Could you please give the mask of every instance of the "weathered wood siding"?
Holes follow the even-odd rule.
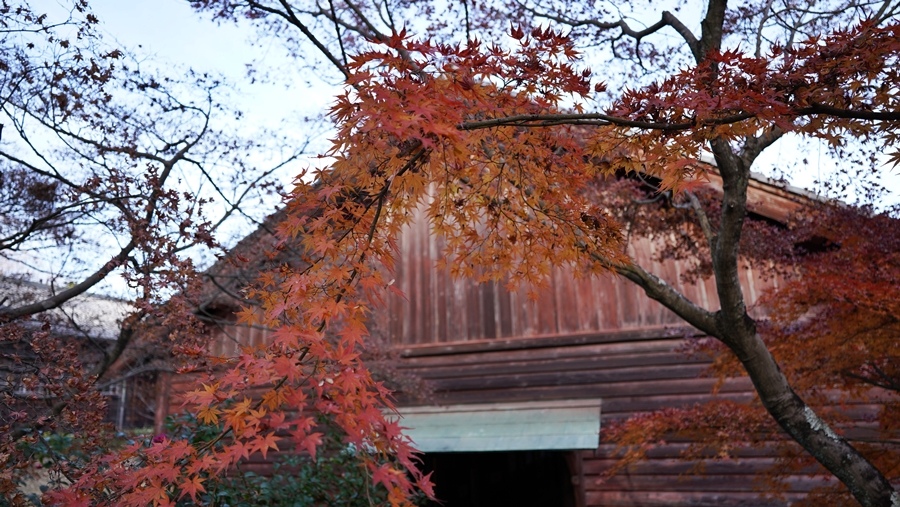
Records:
[[[269,342],[272,331],[269,329],[257,326],[238,325],[233,321],[217,322],[211,329],[212,336],[210,342],[210,353],[215,356],[224,357],[233,357],[238,355],[242,346],[255,347]]]
[[[701,355],[688,356],[681,349],[688,340],[697,339],[688,330],[668,329],[585,334],[523,340],[501,340],[403,348],[402,370],[427,378],[435,390],[436,403],[444,405],[567,399],[601,399],[601,428],[613,421],[668,407],[687,407],[710,400],[716,379],[704,374],[710,364],[709,358]],[[788,478],[789,488],[782,499],[765,498],[766,487],[759,475],[775,464],[777,452],[774,446],[736,450],[736,459],[704,459],[702,472],[694,468],[701,463],[677,459],[690,442],[674,439],[650,451],[648,459],[611,478],[603,475],[616,461],[612,444],[604,443],[593,451],[578,451],[580,473],[577,479],[586,506],[688,506],[785,505],[826,482],[821,475],[796,475]],[[849,404],[843,409],[855,419],[859,428],[854,436],[871,438],[876,424],[869,416],[877,410],[875,406]],[[721,399],[749,401],[754,395],[748,378],[726,380],[716,395]]]
[[[430,235],[427,222],[420,219],[407,228],[401,238],[395,283],[407,298],[390,296],[386,310],[375,315],[375,331],[388,337],[401,353],[401,370],[420,376],[431,384],[437,404],[504,403],[523,401],[601,398],[603,424],[642,413],[669,407],[687,407],[710,400],[717,380],[706,375],[711,360],[704,356],[689,356],[682,351],[687,342],[698,337],[678,317],[647,297],[636,285],[615,275],[580,277],[565,267],[555,269],[547,286],[534,301],[497,283],[478,284],[450,276],[449,270],[434,267],[442,255],[440,239]],[[783,505],[822,483],[822,476],[793,476],[783,500],[763,499],[765,486],[756,478],[776,462],[775,447],[739,451],[739,459],[707,462],[703,474],[688,474],[697,464],[677,459],[689,443],[674,441],[655,449],[648,460],[612,478],[602,475],[615,461],[611,444],[604,444],[594,451],[579,451],[580,489],[585,506],[716,505]],[[710,280],[697,284],[684,284],[681,276],[687,266],[677,261],[656,262],[656,247],[650,239],[633,239],[629,252],[634,260],[678,289],[697,304],[713,311],[719,307],[714,285]],[[764,280],[749,267],[739,274],[750,305],[778,280]],[[754,395],[748,378],[727,380],[719,389],[717,397],[748,402]],[[400,397],[400,403],[417,403]]]
[[[441,239],[430,234],[428,221],[420,217],[401,236],[394,283],[407,297],[389,296],[387,308],[375,314],[375,331],[388,337],[399,347],[513,338],[522,339],[583,333],[662,328],[683,323],[677,316],[646,296],[635,284],[613,274],[594,276],[577,276],[571,268],[562,267],[553,270],[547,287],[539,291],[537,300],[529,300],[525,291],[511,292],[501,283],[475,283],[471,280],[451,277],[449,269],[436,269],[436,263],[442,258]],[[681,281],[686,264],[673,261],[657,262],[655,244],[647,238],[632,239],[629,251],[635,261],[673,286],[702,307],[713,310],[718,309],[718,301],[712,280],[697,284],[686,284]],[[775,281],[764,281],[748,268],[741,271],[741,276],[750,304]]]

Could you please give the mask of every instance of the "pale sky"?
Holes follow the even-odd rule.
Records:
[[[317,143],[308,148],[311,157],[291,164],[279,176],[286,189],[295,175],[305,166],[322,164],[313,156],[324,151],[328,137],[321,125],[311,126],[302,120],[306,117],[321,115],[338,91],[337,87],[307,74],[294,76],[296,63],[287,59],[284,51],[275,41],[261,48],[250,44],[255,32],[251,26],[229,23],[217,24],[193,11],[185,0],[91,0],[90,6],[101,22],[99,29],[107,45],[122,48],[137,56],[141,70],[159,68],[162,76],[183,77],[188,69],[223,77],[225,82],[234,87],[233,91],[223,90],[221,99],[231,103],[245,115],[233,128],[240,128],[240,135],[252,136],[257,129],[266,127],[296,139],[296,143],[286,143],[280,152],[247,153],[245,159],[263,169],[268,169],[299,147],[312,135]],[[35,11],[50,14],[51,20],[65,17],[70,5],[66,0],[32,0],[26,3]],[[253,226],[242,220],[234,220],[218,232],[216,237],[228,245],[252,231]],[[247,77],[247,64],[255,65],[259,70],[277,73],[283,78],[277,85],[260,81],[251,84]],[[123,295],[124,287],[118,274],[107,278],[95,291]],[[25,262],[40,269],[53,272],[59,269],[57,260],[26,257]],[[273,211],[281,202],[278,196],[271,196],[253,213],[260,218]],[[220,114],[215,120],[220,128],[231,128],[233,120]],[[0,272],[19,272],[23,266],[2,264]],[[36,275],[39,280],[45,280],[46,275]],[[89,272],[97,267],[87,266]]]
[[[281,132],[295,132],[298,142],[306,138],[310,127],[302,122],[303,117],[322,115],[340,89],[332,75],[328,83],[286,56],[286,52],[276,39],[269,38],[261,45],[254,45],[255,29],[246,21],[240,24],[229,22],[218,24],[192,10],[186,0],[92,0],[90,4],[102,23],[101,30],[124,47],[142,56],[142,66],[159,66],[165,73],[182,72],[187,68],[222,76],[239,91],[228,96],[247,117],[236,127],[247,133],[259,126],[274,128],[285,122]],[[780,176],[778,168],[788,167],[791,161],[806,159],[805,169],[790,175],[791,184],[815,191],[814,180],[828,177],[836,168],[835,162],[819,145],[799,143],[793,138],[787,138],[766,151],[754,168],[770,176]],[[247,79],[247,64],[280,78],[276,85],[260,81],[252,83]],[[65,0],[31,0],[32,8],[60,9]],[[886,167],[882,174],[887,175],[895,196],[891,201],[896,202],[900,181],[897,170],[890,171]],[[327,148],[327,132],[323,133],[320,129],[310,151],[318,153]],[[308,164],[322,164],[318,159],[310,158]],[[289,184],[290,175],[285,175],[284,183]]]
[[[280,74],[289,79],[292,72],[296,73],[296,63],[287,58],[283,49],[271,41],[261,48],[253,45],[255,30],[247,23],[216,23],[194,11],[185,0],[92,0],[91,5],[103,25],[102,30],[127,47],[149,58],[148,64],[188,67],[198,71],[224,75],[230,83],[240,85],[240,106],[252,122],[271,123],[273,119],[279,120],[292,114],[317,114],[325,109],[339,89],[317,79],[297,79],[298,85],[287,90],[283,84],[249,83],[246,74],[248,64]]]

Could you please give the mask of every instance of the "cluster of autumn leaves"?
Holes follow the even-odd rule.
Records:
[[[422,206],[435,232],[446,239],[447,256],[456,274],[538,289],[553,265],[574,264],[598,273],[629,265],[620,223],[595,197],[599,183],[624,173],[642,173],[676,195],[698,189],[704,170],[693,162],[712,138],[731,141],[768,129],[802,132],[838,143],[844,136],[880,136],[892,149],[896,142],[896,114],[875,111],[896,108],[897,70],[885,56],[900,53],[900,27],[861,25],[757,59],[726,51],[653,87],[626,92],[614,108],[604,113],[585,113],[592,88],[591,74],[575,67],[578,55],[568,37],[549,29],[512,32],[513,49],[477,42],[458,47],[418,41],[401,32],[351,59],[346,89],[330,110],[336,126],[329,168],[298,178],[279,235],[283,242],[300,242],[304,256],[295,264],[264,274],[248,296],[261,306],[245,311],[243,321],[275,329],[272,341],[218,362],[215,374],[187,399],[201,422],[222,428],[217,438],[200,444],[166,438],[132,445],[88,465],[69,488],[50,494],[51,500],[68,505],[171,505],[182,498],[198,499],[209,479],[256,453],[295,448],[314,456],[323,436],[317,428],[323,415],[343,430],[346,442],[360,451],[375,483],[387,489],[391,505],[406,505],[415,490],[431,492],[429,479],[417,470],[414,452],[391,413],[390,393],[371,376],[360,359],[368,319],[389,289],[398,232]],[[818,406],[829,406],[835,388],[856,398],[870,395],[872,385],[897,391],[896,351],[898,246],[893,235],[873,249],[870,237],[895,228],[891,218],[835,208],[796,229],[841,246],[806,254],[784,288],[766,302],[774,317],[765,335],[775,356],[789,357],[786,375]],[[748,440],[755,431],[776,431],[759,420],[761,410],[721,403],[717,406],[669,411],[630,422],[616,430],[629,458],[639,458],[650,436],[717,426],[720,441]],[[896,403],[884,412],[885,431],[896,431]],[[896,454],[881,449],[886,474],[896,473]],[[723,359],[716,365],[723,375],[737,372],[735,361]],[[848,270],[859,283],[846,284]]]

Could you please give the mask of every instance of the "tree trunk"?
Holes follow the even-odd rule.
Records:
[[[711,242],[714,273],[721,309],[714,313],[697,306],[664,282],[636,265],[614,267],[618,272],[641,287],[649,297],[658,301],[696,328],[718,339],[729,347],[743,365],[765,407],[783,429],[821,464],[844,484],[859,503],[867,507],[900,507],[900,496],[881,472],[842,437],[836,434],[794,391],[765,344],[756,331],[756,322],[747,314],[738,268],[740,239],[746,214],[747,192],[750,176],[748,167],[751,161],[737,156],[726,141],[714,141],[712,146],[723,182],[722,215],[717,233]]]
[[[834,432],[793,390],[759,335],[754,334],[737,340],[726,339],[746,370],[755,387],[764,406],[786,432],[821,464],[847,486],[853,496],[864,506],[900,507],[900,497],[883,474],[843,438]]]

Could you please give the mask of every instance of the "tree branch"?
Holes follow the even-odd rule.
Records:
[[[663,11],[660,20],[650,26],[640,30],[635,30],[623,19],[613,22],[605,22],[592,19],[584,19],[580,20],[569,18],[563,15],[557,15],[539,12],[535,9],[527,7],[525,8],[536,16],[573,27],[588,26],[601,30],[609,30],[617,28],[621,30],[622,35],[633,38],[638,45],[642,39],[659,31],[666,27],[671,27],[681,36],[696,57],[698,53],[699,42],[687,26],[669,11]]]
[[[119,253],[99,269],[76,285],[41,301],[16,308],[6,309],[0,309],[0,319],[9,320],[35,314],[56,308],[68,301],[82,294],[92,287],[125,262],[136,246],[136,242],[132,239]]]
[[[701,36],[697,50],[694,54],[697,64],[703,62],[710,51],[717,51],[721,49],[721,45],[723,34],[723,27],[727,6],[727,0],[709,0],[706,15],[701,23]]]
[[[746,314],[746,307],[740,282],[738,266],[740,240],[746,213],[747,191],[749,183],[749,171],[725,140],[715,140],[710,143],[723,183],[722,210],[717,240],[711,254],[717,290],[721,306],[717,316],[725,321],[719,324],[728,329],[742,329],[749,318]]]
[[[699,222],[702,231],[708,243],[711,253],[715,247],[716,241],[716,237],[713,231],[708,217],[699,200],[693,192],[685,191],[686,194],[690,202],[690,204]]]
[[[639,264],[621,264],[611,263],[598,255],[591,253],[593,259],[610,267],[618,274],[628,279],[643,289],[647,296],[659,302],[672,311],[691,325],[710,336],[718,337],[714,314],[698,306],[660,278],[646,271]]]
[[[886,122],[895,122],[900,121],[900,111],[875,111],[844,109],[822,104],[815,103],[810,106],[796,110],[795,114],[804,116],[819,115],[823,115],[846,119],[853,119]]]
[[[647,130],[674,131],[688,130],[703,125],[721,125],[735,123],[752,118],[752,114],[746,113],[715,119],[675,123],[637,121],[600,113],[592,113],[574,114],[561,113],[557,114],[529,114],[465,122],[457,126],[461,130],[474,130],[501,126],[542,127],[564,125],[583,125],[606,126],[613,125],[629,127]]]
[[[345,79],[349,79],[350,75],[348,70],[343,64],[312,32],[296,15],[289,3],[284,0],[279,0],[279,2],[285,10],[281,11],[261,4],[252,0],[247,3],[251,7],[281,17],[291,24],[298,28],[335,67],[337,67]]]
[[[740,154],[742,160],[746,167],[750,167],[759,155],[763,151],[770,146],[784,135],[784,131],[779,127],[775,127],[768,129],[758,136],[746,138]]]
[[[638,121],[601,113],[566,113],[544,114],[527,114],[463,122],[456,127],[462,130],[474,130],[504,126],[513,126],[533,128],[564,125],[621,126],[647,130],[672,131],[682,131],[704,126],[712,126],[733,124],[758,117],[756,113],[742,112],[733,115],[715,118],[672,123]],[[815,105],[795,110],[794,114],[798,116],[824,115],[847,119],[855,119],[882,122],[893,122],[900,121],[900,111],[866,111],[843,109],[822,105]],[[772,143],[785,132],[777,127],[760,139],[760,151]]]

